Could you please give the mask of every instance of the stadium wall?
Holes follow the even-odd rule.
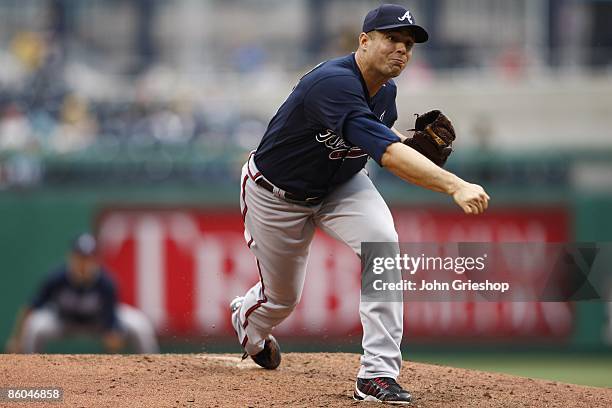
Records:
[[[236,188],[212,189],[202,186],[196,189],[182,187],[37,189],[26,191],[7,190],[0,194],[0,224],[2,295],[0,299],[0,342],[6,340],[18,308],[31,297],[37,284],[48,270],[62,260],[69,240],[83,230],[94,229],[100,235],[121,217],[132,219],[120,228],[145,217],[154,230],[167,215],[174,215],[179,229],[209,238],[208,242],[221,247],[215,256],[230,252],[234,256],[221,259],[224,269],[222,278],[231,281],[233,275],[245,273],[244,284],[250,284],[257,279],[250,255],[241,241]],[[213,340],[227,338],[231,333],[225,322],[224,298],[215,303],[216,313],[202,311],[211,297],[197,290],[197,282],[184,271],[192,267],[197,253],[192,249],[181,255],[180,238],[172,240],[171,229],[157,231],[164,234],[163,244],[169,260],[160,270],[168,276],[162,289],[173,296],[164,295],[164,307],[161,311],[138,296],[148,291],[134,282],[135,264],[106,252],[105,261],[111,265],[121,286],[121,298],[144,308],[155,321],[161,337],[207,337]],[[539,237],[549,241],[610,241],[612,221],[607,215],[612,203],[612,194],[594,193],[589,195],[569,194],[561,204],[556,196],[532,206],[517,204],[514,200],[497,201],[483,225],[501,241],[509,239],[518,231],[518,240],[539,239],[527,231],[536,223],[545,234]],[[520,343],[525,346],[543,344],[568,345],[575,349],[606,350],[602,335],[605,322],[605,302],[588,302],[563,306],[556,311],[569,317],[555,331],[544,325],[546,319],[531,319],[531,329],[506,325],[503,306],[495,306],[496,325],[483,335],[492,342]],[[458,235],[442,225],[471,225],[450,207],[435,203],[426,210],[408,193],[403,198],[395,193],[393,208],[402,240],[409,240],[414,227],[423,234],[416,239],[478,240],[478,234],[470,236],[469,228]],[[336,328],[331,322],[316,319],[317,310],[323,315],[345,320],[352,310],[357,318],[356,309],[348,302],[338,302],[338,292],[323,300],[315,295],[320,292],[316,285],[310,289],[306,287],[302,310],[285,328],[302,340],[322,335],[331,340],[350,334],[359,335],[358,319]],[[455,327],[430,326],[426,321],[410,326],[418,316],[450,312],[417,304],[407,310],[407,327],[410,341],[430,342],[452,335],[468,344],[474,336],[471,326]],[[311,276],[311,282],[326,281],[341,269],[330,259],[356,260],[341,247],[320,237],[319,254],[312,257],[322,260],[319,266],[332,275]],[[431,214],[443,219],[432,234]],[[541,305],[522,314],[543,315]],[[217,287],[216,295],[231,296]],[[122,256],[136,256],[128,249]],[[450,310],[461,312],[456,304]],[[226,285],[224,291],[233,290]]]

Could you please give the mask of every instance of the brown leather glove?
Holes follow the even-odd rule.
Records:
[[[415,124],[415,133],[413,137],[405,140],[404,143],[425,156],[438,166],[443,167],[452,151],[452,143],[455,139],[455,132],[452,124],[446,116],[438,110],[432,110],[422,115],[418,115]]]

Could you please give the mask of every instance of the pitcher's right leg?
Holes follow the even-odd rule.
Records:
[[[232,316],[232,323],[237,333],[239,341],[247,353],[252,356],[260,352],[274,327],[282,322],[292,312],[299,301],[302,292],[309,248],[314,234],[314,225],[311,218],[313,210],[307,207],[289,203],[275,196],[271,193],[255,184],[249,175],[245,164],[242,174],[241,206],[245,225],[245,240],[255,257],[260,280],[246,294],[238,310]]]

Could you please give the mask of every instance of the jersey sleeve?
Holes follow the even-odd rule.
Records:
[[[363,150],[382,167],[381,159],[389,145],[401,141],[399,137],[390,129],[371,115],[359,115],[352,116],[346,120],[344,132],[345,134],[344,138],[352,144],[359,147]]]
[[[360,82],[354,77],[350,75],[338,75],[318,80],[306,93],[304,97],[304,110],[306,118],[316,127],[323,127],[333,131],[338,136],[343,137],[344,123],[349,116],[363,115],[372,114],[363,94],[363,89]]]

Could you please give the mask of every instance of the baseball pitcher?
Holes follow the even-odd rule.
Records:
[[[232,323],[244,352],[263,368],[275,369],[281,362],[280,346],[270,332],[290,315],[300,300],[310,245],[316,228],[345,243],[360,257],[360,243],[370,241],[397,242],[398,238],[389,208],[363,169],[369,158],[407,182],[449,195],[466,214],[482,214],[487,208],[489,197],[482,187],[465,181],[442,168],[452,150],[455,133],[450,120],[438,110],[418,116],[410,138],[393,128],[398,115],[395,102],[397,89],[393,79],[401,74],[411,59],[415,43],[425,43],[429,36],[424,28],[416,24],[412,13],[402,6],[385,4],[366,14],[356,52],[320,64],[302,78],[271,120],[258,148],[250,156],[242,171],[240,204],[245,227],[245,240],[256,259],[261,280],[244,295],[231,301]],[[362,302],[359,311],[363,329],[363,354],[354,392],[355,400],[409,403],[412,395],[396,382],[402,361],[400,347],[403,324],[403,302]]]

